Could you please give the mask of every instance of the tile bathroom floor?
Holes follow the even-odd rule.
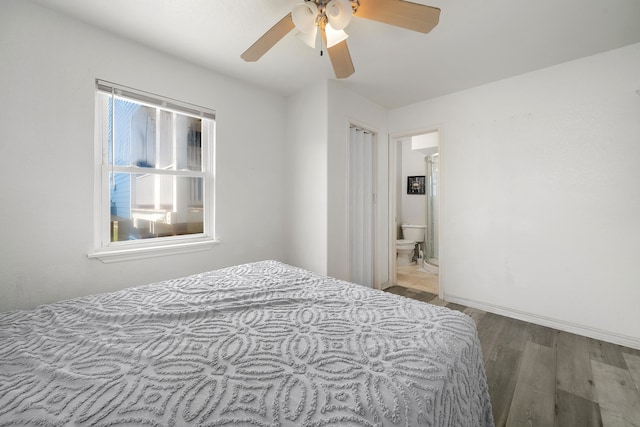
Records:
[[[439,291],[439,278],[437,274],[430,273],[420,269],[416,263],[406,266],[396,266],[396,271],[397,285],[406,288],[415,289],[420,291],[427,292],[438,295]]]

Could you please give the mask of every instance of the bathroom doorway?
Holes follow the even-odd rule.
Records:
[[[390,252],[390,268],[392,284],[428,292],[442,297],[443,292],[440,276],[440,159],[440,129],[433,129],[392,136],[390,147],[390,239],[393,248]],[[411,242],[415,241],[414,250],[405,250],[408,244],[411,248]],[[413,231],[423,227],[424,235]]]

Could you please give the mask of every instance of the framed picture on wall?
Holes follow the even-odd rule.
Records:
[[[408,176],[407,187],[407,194],[420,194],[425,195],[425,176]]]

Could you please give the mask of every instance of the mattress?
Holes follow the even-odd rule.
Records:
[[[492,426],[493,421],[481,350],[473,320],[460,312],[330,278],[274,261],[262,261],[109,293],[44,305],[32,310],[0,313],[0,425],[150,425],[173,426],[193,425],[300,426]]]

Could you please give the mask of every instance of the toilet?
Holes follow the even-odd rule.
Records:
[[[397,265],[411,265],[413,262],[413,258],[415,253],[416,243],[418,246],[418,251],[421,249],[420,245],[423,241],[424,243],[426,226],[422,225],[417,225],[403,224],[401,226],[403,238],[396,241],[397,259]]]
[[[413,254],[414,256],[416,242],[411,240],[401,239],[396,241],[397,259],[396,265],[411,265],[413,261]]]

